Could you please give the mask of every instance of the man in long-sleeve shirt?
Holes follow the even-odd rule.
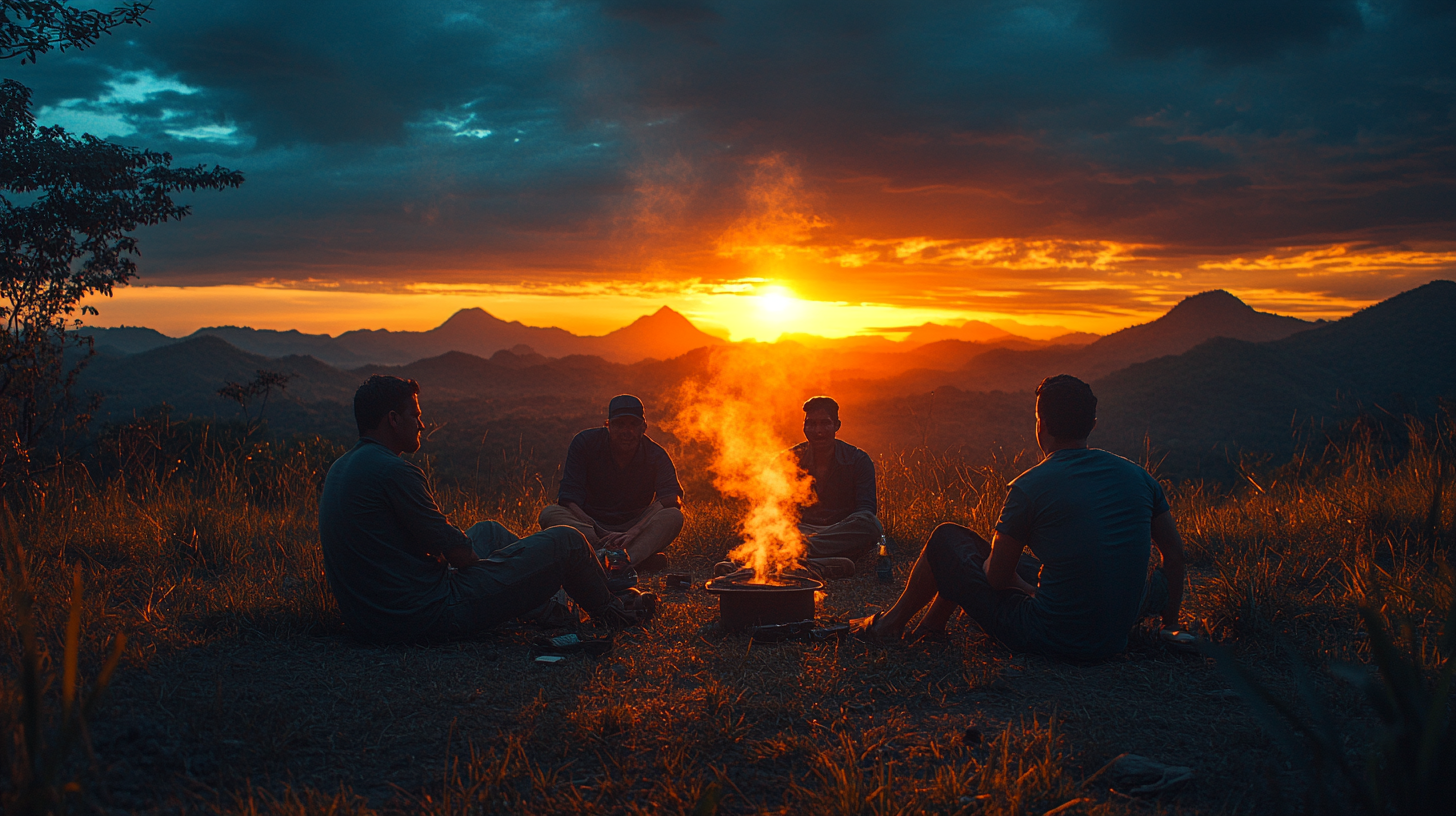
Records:
[[[670,456],[660,445],[645,435],[646,423],[642,400],[630,395],[618,395],[609,402],[606,426],[582,431],[575,436],[568,449],[556,504],[545,507],[538,518],[543,529],[558,525],[568,525],[582,532],[595,548],[625,552],[633,568],[664,549],[679,535],[685,520],[679,506],[683,492]]]
[[[562,589],[595,619],[612,626],[638,622],[651,615],[645,604],[626,605],[609,591],[602,568],[584,537],[569,528],[553,528],[519,540],[497,522],[483,522],[461,532],[439,511],[420,468],[399,456],[419,449],[422,426],[416,382],[375,375],[355,394],[355,413],[361,440],[330,467],[320,501],[319,528],[326,576],[348,629],[362,639],[383,642],[417,641],[470,634],[541,607],[553,595]]]
[[[884,532],[877,515],[877,490],[875,468],[872,460],[866,452],[835,437],[841,426],[838,402],[825,395],[806,400],[804,426],[806,441],[790,449],[801,470],[810,475],[815,502],[800,508],[799,530],[804,534],[810,558],[856,557],[864,554],[876,545]]]

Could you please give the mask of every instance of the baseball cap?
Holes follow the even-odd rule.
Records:
[[[608,420],[627,415],[631,415],[645,420],[643,402],[635,396],[623,394],[614,397],[609,401],[608,412]]]

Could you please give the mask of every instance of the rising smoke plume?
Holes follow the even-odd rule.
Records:
[[[743,542],[729,553],[730,560],[754,568],[753,583],[775,582],[784,571],[798,565],[805,553],[805,543],[797,527],[799,506],[811,500],[810,479],[785,452],[790,444],[774,426],[801,410],[798,395],[805,384],[793,375],[804,371],[794,355],[727,349],[715,350],[704,378],[686,382],[679,398],[680,409],[669,427],[678,438],[706,443],[712,450],[711,468],[716,488],[726,495],[744,500],[748,506],[738,528]]]

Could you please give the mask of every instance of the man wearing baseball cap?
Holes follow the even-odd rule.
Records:
[[[563,524],[580,530],[599,552],[616,555],[607,575],[614,591],[622,591],[636,584],[635,568],[652,559],[659,568],[666,560],[658,556],[679,534],[685,521],[679,505],[683,492],[669,454],[647,435],[643,401],[632,395],[617,395],[610,400],[605,426],[581,431],[573,438],[567,453],[558,494],[558,502],[543,509],[538,520],[542,529]]]

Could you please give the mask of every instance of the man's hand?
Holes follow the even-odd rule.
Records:
[[[606,549],[624,550],[637,538],[640,533],[640,529],[634,528],[624,532],[610,532],[600,538],[599,542],[599,546]]]
[[[1021,578],[1016,569],[1021,554],[1024,549],[1024,543],[998,532],[994,535],[991,554],[986,560],[983,567],[992,588],[999,590],[1014,589],[1032,597],[1036,595],[1036,587]]]

